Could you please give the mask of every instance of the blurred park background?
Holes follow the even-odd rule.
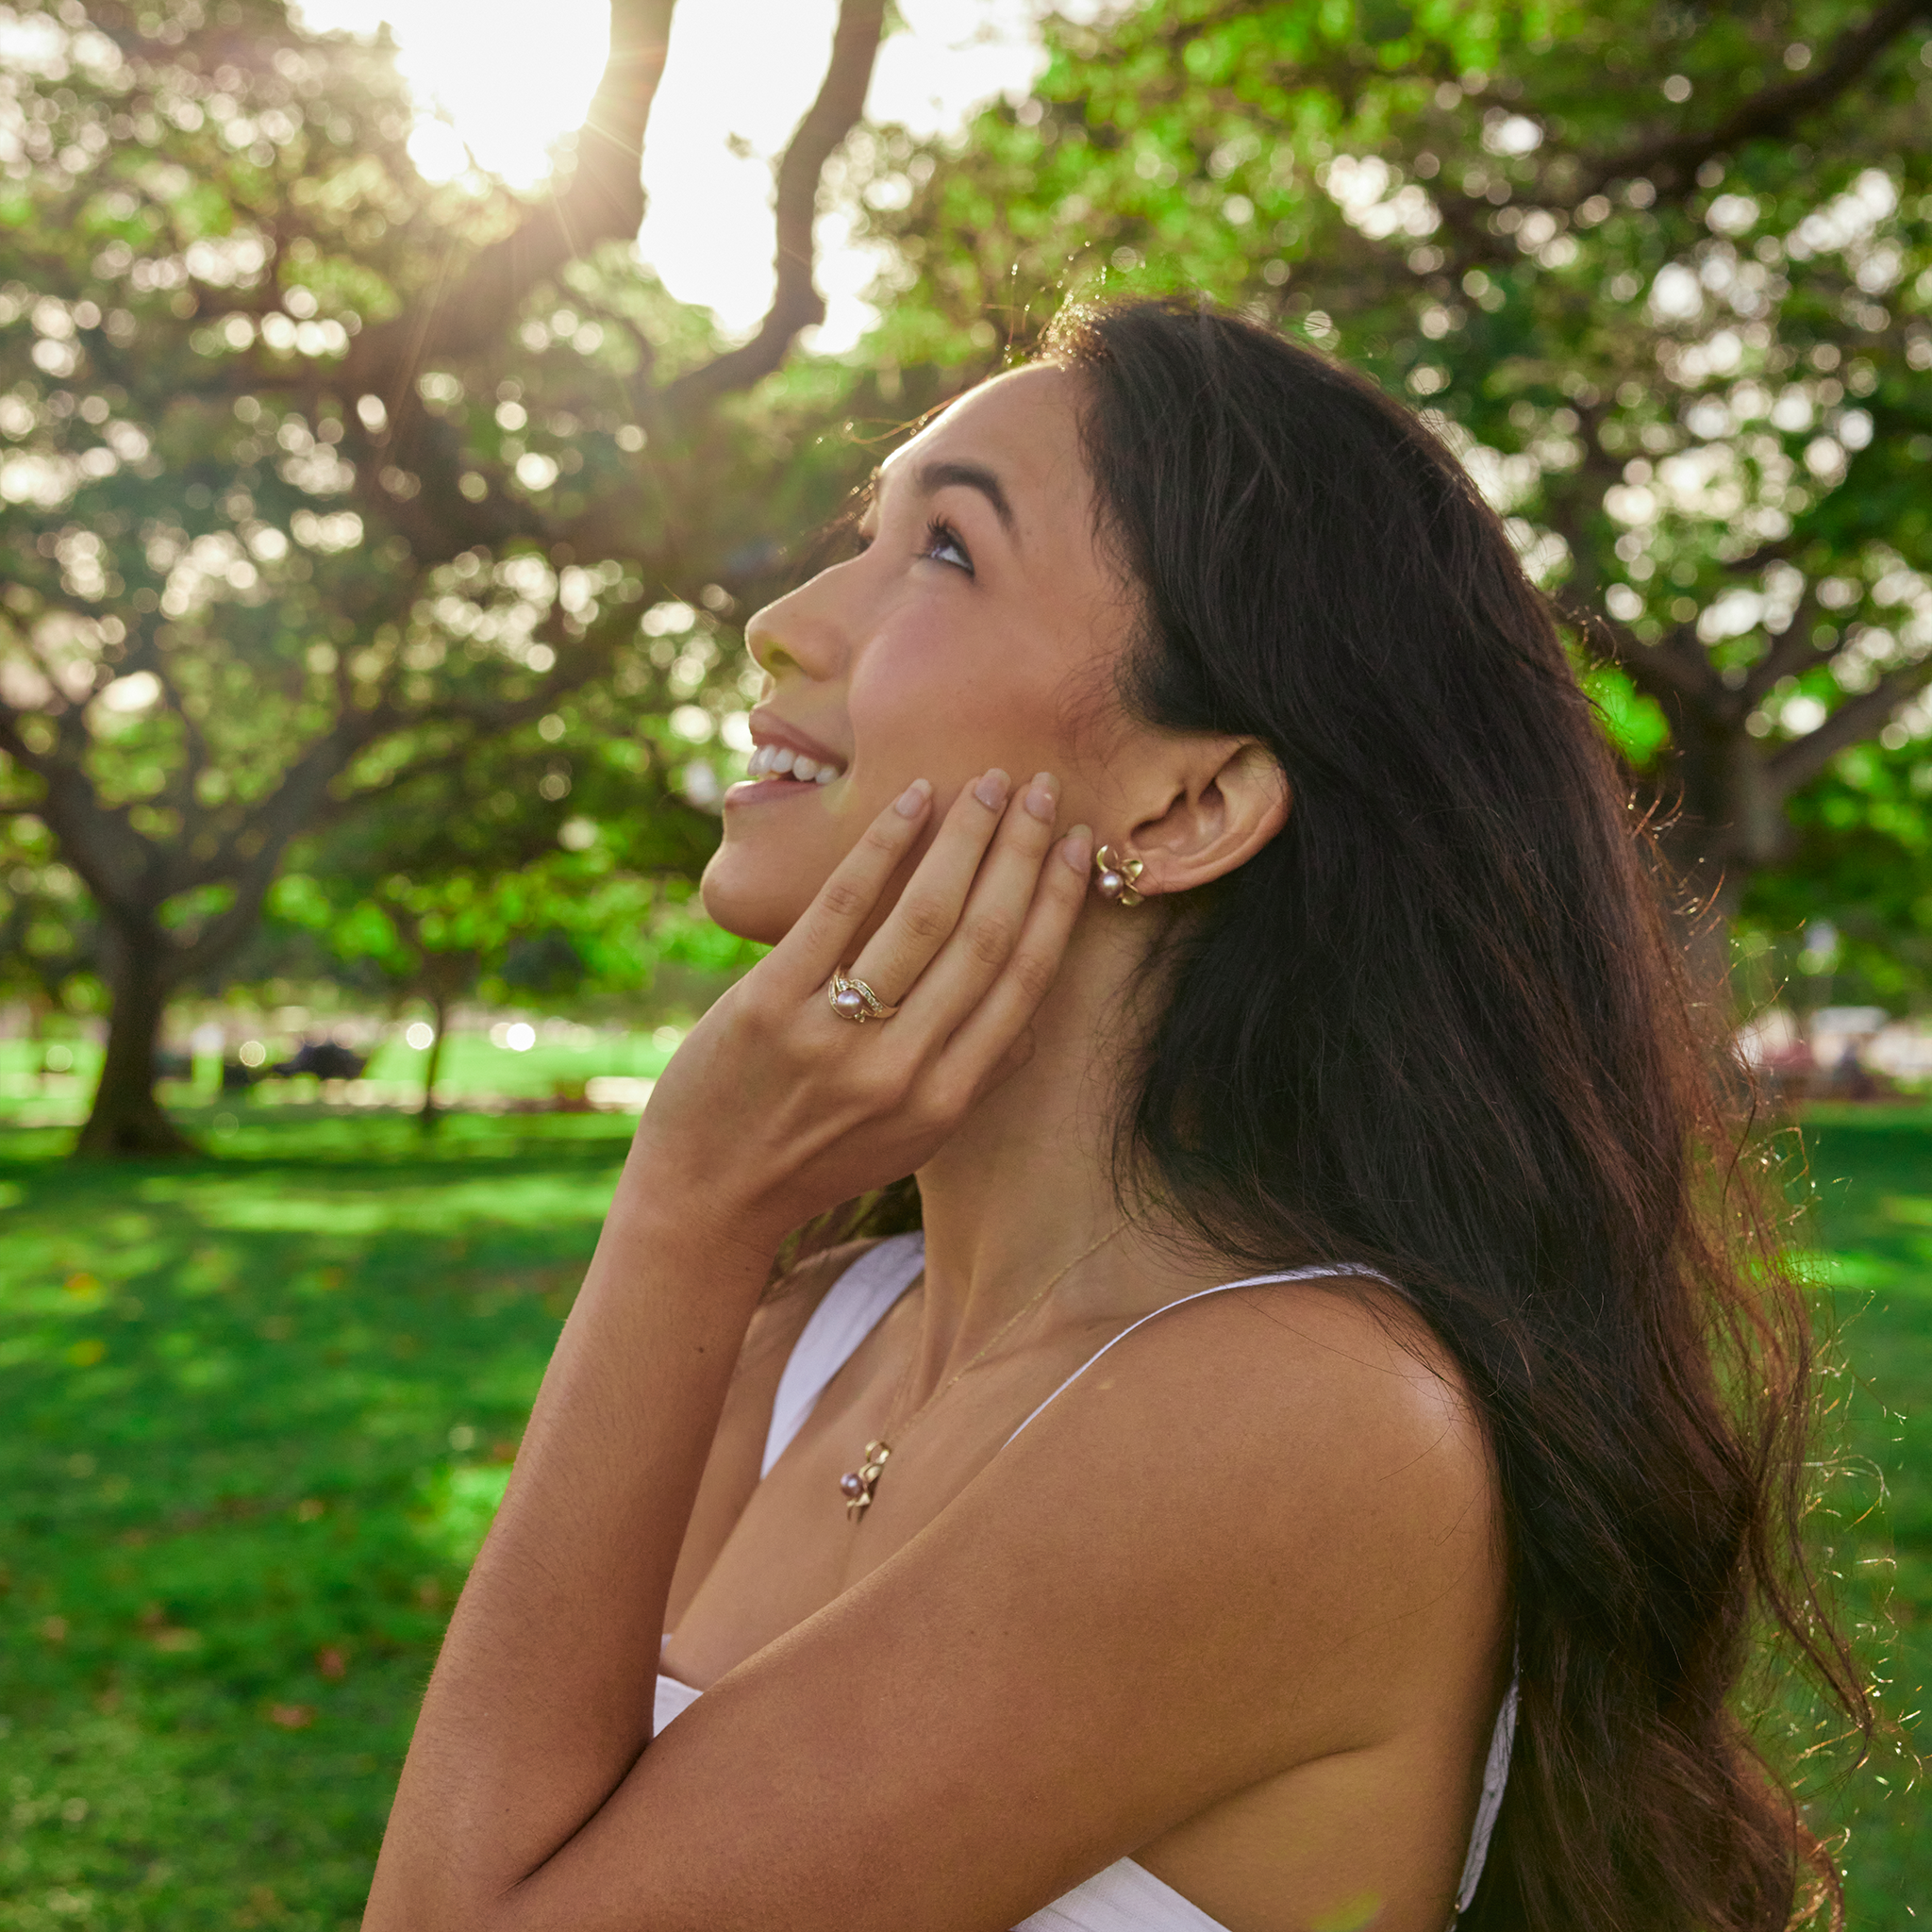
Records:
[[[1586,684],[1685,885],[1685,943],[1727,980],[1740,1052],[1757,1066],[1835,1374],[1819,1534],[1896,1729],[1862,1772],[1819,1755],[1816,1815],[1848,1839],[1850,1925],[1896,1932],[1932,1914],[1932,1832],[1910,1757],[1932,1618],[1932,22],[1917,0],[1536,1],[554,0],[541,11],[437,0],[6,0],[0,20],[0,1927],[353,1926],[417,1695],[654,1074],[752,950],[705,922],[693,888],[749,745],[742,620],[780,589],[903,425],[1024,354],[1063,299],[1196,287],[1353,361],[1431,414],[1558,606]],[[1784,1697],[1777,1736],[1808,1740],[1803,1702]]]

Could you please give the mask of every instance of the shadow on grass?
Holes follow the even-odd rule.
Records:
[[[364,1117],[245,1126],[219,1160],[100,1168],[53,1158],[65,1137],[0,1137],[0,1407],[8,1421],[0,1447],[0,1757],[11,1779],[9,1822],[0,1825],[0,1926],[355,1925],[418,1696],[455,1592],[495,1504],[529,1404],[608,1201],[630,1124],[593,1116],[453,1122],[425,1152],[410,1123]]]

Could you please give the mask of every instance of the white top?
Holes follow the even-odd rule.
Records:
[[[823,1391],[924,1269],[924,1236],[915,1233],[888,1239],[866,1252],[841,1275],[808,1318],[781,1375],[760,1470],[767,1475],[804,1424]],[[1013,1932],[1226,1932],[1219,1923],[1132,1859],[1121,1859],[1024,1921]],[[1467,1908],[1475,1891],[1501,1804],[1514,1736],[1518,1693],[1512,1681],[1496,1716],[1486,1761],[1480,1799],[1456,1901],[1457,1916]],[[1149,1320],[1189,1301],[1233,1289],[1346,1274],[1379,1275],[1365,1268],[1313,1267],[1244,1278],[1178,1298],[1128,1325],[1071,1375],[1013,1431],[1014,1437],[1113,1346]],[[699,1698],[699,1690],[660,1674],[657,1680],[654,1736]]]

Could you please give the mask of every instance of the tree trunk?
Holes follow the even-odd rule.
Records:
[[[1674,751],[1659,777],[1658,797],[1665,824],[1658,842],[1673,874],[1673,913],[1697,998],[1713,1002],[1730,1019],[1735,991],[1731,982],[1730,934],[1752,874],[1783,858],[1790,839],[1782,796],[1759,742],[1747,735],[1741,715],[1697,713],[1681,705],[1669,708]]]
[[[106,1059],[89,1117],[73,1150],[78,1156],[107,1158],[176,1157],[198,1151],[163,1110],[155,1094],[155,1058],[169,991],[162,974],[163,941],[158,932],[130,936],[109,930],[108,958],[111,1005]]]
[[[424,1097],[418,1115],[419,1125],[425,1136],[434,1134],[441,1115],[435,1099],[435,1090],[442,1053],[450,1004],[439,995],[431,999],[434,1036],[428,1051],[424,1078]]]

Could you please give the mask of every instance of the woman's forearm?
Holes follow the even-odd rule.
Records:
[[[664,1601],[738,1351],[769,1270],[774,1241],[706,1224],[688,1192],[634,1149],[584,1283],[545,1375],[507,1494],[455,1613],[419,1718],[364,1920],[369,1932],[414,1932],[479,1923],[479,1910],[537,1869],[601,1807],[649,1741]]]
[[[458,1605],[422,1709],[372,1890],[368,1932],[497,1932],[529,1922],[530,1879],[617,1794],[649,1740],[664,1603],[737,1358],[783,1230],[921,1167],[981,1093],[1011,1066],[1065,948],[1083,898],[1091,837],[1082,827],[1055,844],[1053,787],[1042,775],[1009,814],[1003,772],[961,793],[904,891],[876,914],[927,824],[933,789],[919,779],[874,820],[783,940],[694,1026],[656,1085],[581,1292],[551,1360],[505,1501]],[[915,991],[889,1027],[855,1028],[824,997],[832,974],[854,965]],[[582,1897],[548,1924],[583,1919]],[[591,1890],[618,1880],[593,1868]]]

